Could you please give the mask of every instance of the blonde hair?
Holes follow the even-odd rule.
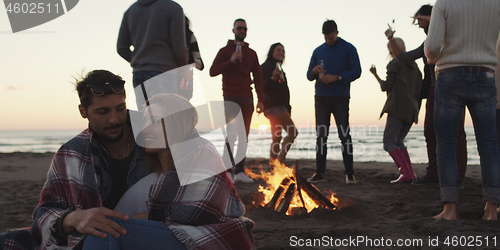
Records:
[[[171,145],[184,141],[190,136],[198,121],[198,115],[196,110],[192,104],[186,99],[180,95],[167,93],[164,93],[155,95],[149,99],[149,104],[152,105],[156,104],[162,108],[161,116],[164,122],[164,132],[166,132],[168,140],[168,144]],[[144,158],[147,164],[156,172],[161,172],[161,165],[159,161],[157,153],[150,153],[144,152]],[[169,160],[173,163],[173,159]]]
[[[166,93],[161,93],[163,94],[158,94],[149,99],[149,104],[151,105],[155,104],[161,107],[163,112],[161,114],[165,121],[165,126],[173,133],[182,137],[189,135],[196,125],[198,121],[198,115],[196,110],[192,104],[188,100],[181,96],[176,94]]]
[[[406,49],[404,41],[400,38],[394,38],[395,41],[398,47],[402,52],[406,52]],[[390,40],[387,44],[388,49],[390,50]]]

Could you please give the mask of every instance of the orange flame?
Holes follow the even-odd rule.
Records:
[[[262,169],[262,165],[259,166],[259,170],[260,174],[253,173],[251,169],[245,168],[245,172],[250,178],[255,179],[263,179],[268,186],[264,187],[260,184],[258,191],[264,194],[264,200],[258,205],[265,206],[271,201],[273,196],[276,191],[280,186],[283,179],[288,177],[289,178],[294,176],[293,169],[288,167],[284,164],[281,163],[276,159],[269,163],[275,166],[268,173]],[[321,206],[308,196],[305,192],[301,190],[302,196],[304,200],[305,206],[308,213],[314,209]],[[300,198],[297,191],[295,192],[287,212],[286,214],[289,215],[291,214],[291,210],[296,207],[304,207]],[[332,191],[327,191],[330,193],[327,197],[335,206],[338,202],[338,200],[335,195]],[[288,185],[282,188],[286,191]]]

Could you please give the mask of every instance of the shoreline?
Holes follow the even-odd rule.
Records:
[[[50,152],[41,153],[25,152],[13,152],[11,153],[0,153],[0,182],[16,180],[27,180],[34,181],[45,180],[54,153]],[[394,163],[382,162],[376,162],[372,161],[366,162],[354,161],[355,172],[368,169],[378,169],[384,171],[394,172],[395,167]],[[305,164],[305,168],[315,169],[315,159],[287,159],[286,165],[290,166],[294,164],[295,160]],[[468,165],[466,177],[481,179],[480,167],[479,165]],[[266,158],[247,158],[246,167],[250,167],[254,162],[258,162],[260,164],[267,164]],[[419,176],[424,176],[426,164],[414,164],[415,173]],[[336,160],[327,160],[327,171],[333,167],[331,166],[338,166],[342,167],[342,161]]]

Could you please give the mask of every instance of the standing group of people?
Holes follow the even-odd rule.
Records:
[[[249,132],[251,119],[254,109],[251,85],[253,82],[258,96],[257,113],[263,112],[271,122],[272,141],[270,151],[270,164],[283,163],[289,150],[298,134],[298,131],[291,117],[290,94],[287,78],[281,66],[285,57],[285,47],[280,43],[276,43],[271,46],[264,63],[259,67],[256,53],[248,47],[244,40],[247,34],[247,25],[243,19],[237,19],[234,23],[233,32],[235,36],[235,40],[229,40],[226,46],[219,51],[210,70],[210,76],[223,75],[223,93],[225,101],[235,102],[240,106],[244,121],[247,137]],[[356,183],[353,166],[353,148],[349,124],[350,83],[361,76],[361,68],[359,58],[355,47],[338,36],[337,24],[332,20],[327,20],[322,27],[325,43],[314,50],[307,73],[308,80],[315,81],[315,111],[317,135],[316,152],[316,172],[308,181],[313,183],[325,181],[324,175],[326,170],[327,142],[332,113],[336,121],[339,137],[342,143],[342,148],[347,184]],[[244,174],[244,160],[236,164],[233,181],[254,182]],[[240,137],[237,156],[241,154],[246,154],[246,139]],[[226,121],[228,125],[237,114],[228,114],[226,109]],[[231,149],[236,138],[228,130]],[[282,131],[286,131],[286,135],[283,139]],[[249,76],[253,73],[253,80]]]
[[[445,0],[438,0],[435,6],[423,5],[413,18],[428,36],[425,42],[417,49],[407,52],[402,39],[393,37],[394,31],[390,29],[384,32],[389,40],[388,47],[392,60],[387,67],[387,80],[380,79],[374,66],[370,70],[378,81],[382,90],[387,92],[387,100],[382,113],[388,113],[384,137],[384,149],[389,153],[400,170],[401,176],[392,183],[410,181],[416,186],[439,182],[441,187],[441,198],[444,205],[444,211],[433,218],[453,220],[457,219],[456,208],[458,201],[458,190],[464,188],[463,184],[467,163],[467,152],[464,126],[465,114],[465,106],[469,109],[473,122],[480,159],[483,183],[483,196],[486,201],[483,220],[497,220],[497,207],[500,202],[500,141],[496,135],[500,132],[497,89],[500,84],[495,87],[495,70],[498,64],[498,42],[500,27],[500,2],[495,0],[487,0],[472,3],[466,0],[455,1]],[[417,123],[417,119],[421,98],[427,98],[424,132],[427,145],[429,163],[425,176],[418,181],[415,174],[406,148],[403,142],[413,122]],[[423,57],[425,77],[423,81],[414,60]]]

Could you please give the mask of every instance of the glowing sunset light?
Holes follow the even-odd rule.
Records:
[[[259,124],[259,129],[262,130],[266,130],[268,127],[269,126],[265,124],[261,124],[260,126]]]

